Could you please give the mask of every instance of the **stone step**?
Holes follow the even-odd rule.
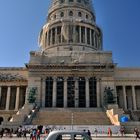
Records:
[[[104,111],[98,110],[97,112],[92,109],[86,110],[87,109],[82,110],[81,108],[80,112],[78,109],[64,109],[54,108],[52,109],[41,109],[37,114],[35,118],[33,119],[32,124],[35,125],[70,125],[72,122],[75,125],[100,125],[98,124],[105,125],[111,125],[111,123],[106,114]]]
[[[65,112],[63,111],[70,112],[76,111],[81,112],[86,112],[84,111],[89,112],[101,112],[104,110],[101,108],[42,108],[39,110],[44,111],[58,111]]]

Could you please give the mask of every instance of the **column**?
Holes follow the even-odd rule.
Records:
[[[72,35],[72,41],[70,42],[74,43],[78,43],[76,41],[76,27],[77,26],[73,25],[73,35],[72,33],[73,37]]]
[[[50,47],[52,44],[52,33],[53,33],[51,28],[50,31]]]
[[[97,79],[96,91],[97,101],[97,107],[100,108],[100,79]]]
[[[16,99],[15,110],[17,111],[19,108],[19,97],[20,91],[20,87],[17,87],[16,94]]]
[[[58,40],[57,33],[57,27],[55,27],[55,43],[53,44],[58,44]]]
[[[136,101],[136,95],[135,90],[135,86],[132,86],[132,92],[133,104],[133,109],[136,110],[137,110]]]
[[[9,86],[7,92],[6,105],[6,110],[9,110],[10,100],[10,92],[11,88]]]
[[[41,88],[42,94],[42,107],[45,107],[45,102],[46,90],[46,78],[43,78],[42,81],[42,90]]]
[[[96,36],[95,30],[93,34],[94,42],[94,47],[98,47],[96,45],[96,39],[95,34]]]
[[[79,107],[79,100],[78,96],[79,92],[78,82],[78,78],[75,78],[75,106],[76,108]]]
[[[86,77],[86,108],[87,108],[91,107],[89,105],[90,100],[89,97],[89,79],[90,78]]]
[[[25,102],[25,104],[28,104],[28,87],[27,85],[26,89]]]
[[[67,77],[65,77],[64,80],[64,106],[66,109],[67,105]]]
[[[87,44],[87,27],[85,27],[85,44]]]
[[[48,45],[48,38],[49,34],[48,36],[49,33],[47,29],[45,39],[45,47],[49,46]]]
[[[79,43],[81,43],[81,26],[79,26]]]
[[[92,47],[92,29],[90,29],[90,44]]]
[[[53,107],[56,107],[56,99],[57,87],[56,88],[57,84],[57,78],[55,76],[53,79]]]
[[[126,89],[124,85],[123,88],[123,92],[124,104],[124,109],[127,110],[127,106],[126,95]]]

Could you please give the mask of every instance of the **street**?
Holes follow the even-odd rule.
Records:
[[[93,136],[93,140],[135,140],[135,138],[133,137],[116,137],[118,138],[114,137],[109,138],[107,137],[96,137],[98,138],[94,137]],[[2,137],[4,138],[0,138],[0,139],[5,140],[30,140],[29,136],[28,138],[22,138],[12,137],[14,138]],[[44,140],[44,136],[43,138],[42,136],[40,140]]]

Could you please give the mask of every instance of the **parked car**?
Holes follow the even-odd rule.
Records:
[[[56,131],[53,131],[49,133],[49,135],[44,139],[47,140],[92,140],[92,139],[87,133],[83,131],[79,131],[69,130],[70,131],[66,130],[60,130]]]

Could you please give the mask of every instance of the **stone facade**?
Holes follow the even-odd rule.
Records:
[[[52,4],[49,10],[47,22],[43,27],[40,33],[39,37],[40,51],[34,51],[30,52],[30,60],[25,68],[0,68],[0,112],[4,112],[0,115],[0,119],[6,121],[25,104],[28,104],[29,89],[33,88],[37,88],[36,100],[36,104],[42,108],[92,108],[103,108],[109,104],[105,97],[106,95],[106,89],[113,94],[113,104],[125,110],[140,110],[140,68],[118,68],[116,64],[113,61],[112,56],[112,52],[104,51],[102,45],[102,33],[100,29],[96,24],[96,19],[93,7],[91,7],[92,0],[52,0]]]

